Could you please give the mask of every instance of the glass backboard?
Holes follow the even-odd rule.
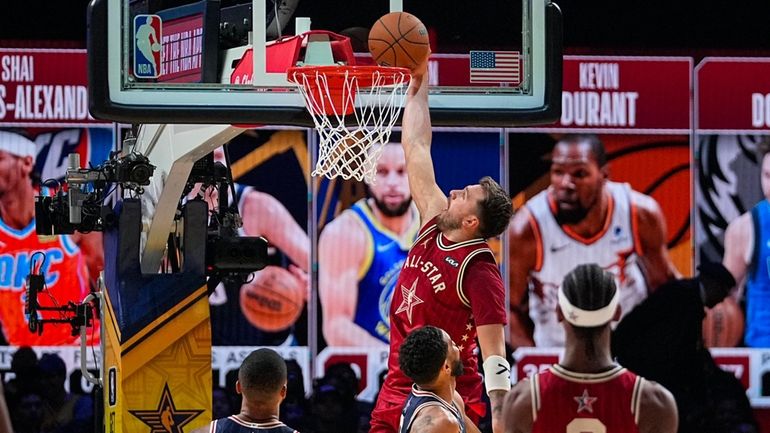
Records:
[[[429,67],[431,113],[434,124],[450,126],[507,126],[550,123],[559,117],[561,97],[561,15],[557,6],[548,0],[497,0],[486,2],[447,0],[439,3],[420,0],[200,0],[93,0],[89,7],[89,74],[90,110],[95,117],[130,123],[225,123],[313,125],[299,92],[286,79],[285,69],[302,60],[304,39],[292,37],[307,30],[327,30],[350,37],[357,65],[373,64],[367,48],[368,29],[380,16],[392,11],[406,11],[420,18],[429,30],[432,52]]]

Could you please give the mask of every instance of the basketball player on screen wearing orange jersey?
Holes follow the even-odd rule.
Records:
[[[505,290],[496,261],[485,239],[499,235],[506,229],[513,211],[508,193],[491,178],[485,177],[477,184],[451,191],[448,199],[436,183],[430,150],[432,133],[428,102],[428,80],[418,73],[413,77],[408,91],[402,126],[402,144],[405,153],[410,190],[421,217],[421,229],[406,258],[395,287],[390,309],[390,346],[387,375],[372,416],[370,433],[397,432],[403,404],[411,390],[412,382],[399,368],[398,349],[408,333],[421,326],[432,325],[445,330],[452,340],[458,343],[465,372],[457,378],[457,390],[465,402],[466,413],[475,422],[485,414],[487,408],[480,399],[484,388],[477,364],[477,338],[484,364],[484,383],[491,402],[493,433],[503,432],[501,412],[505,392],[510,388],[509,365],[505,357],[504,328],[506,321]]]
[[[89,292],[89,282],[96,279],[103,266],[103,253],[100,233],[64,235],[47,238],[39,238],[35,230],[34,198],[36,191],[32,178],[36,153],[35,143],[24,136],[8,131],[0,131],[0,320],[4,337],[9,345],[53,345],[76,344],[70,325],[47,325],[42,335],[32,334],[28,328],[28,321],[24,312],[26,278],[29,273],[32,256],[37,251],[45,252],[45,261],[39,271],[45,276],[46,291],[38,295],[40,305],[48,306],[63,305],[69,301],[80,302]],[[45,311],[38,313],[43,318],[59,318],[58,312]],[[40,257],[36,256],[34,261],[40,265]]]
[[[511,222],[510,239],[511,340],[513,347],[533,345],[547,347],[559,347],[564,345],[564,333],[556,320],[557,289],[567,272],[579,264],[596,263],[616,276],[623,315],[647,297],[647,292],[679,274],[667,255],[665,219],[659,206],[653,198],[632,190],[628,184],[609,181],[604,145],[595,134],[565,135],[554,147],[550,172],[550,186],[532,198],[516,214]],[[529,315],[534,325],[534,336],[527,329],[523,302],[528,289]]]
[[[504,408],[506,433],[551,433],[555,432],[578,433],[611,432],[638,433],[673,433],[677,431],[678,415],[674,399],[670,392],[660,385],[638,376],[613,362],[610,350],[611,321],[620,318],[619,294],[614,277],[596,264],[580,265],[567,275],[559,288],[557,314],[565,332],[565,345],[563,360],[551,368],[519,382],[506,397]]]

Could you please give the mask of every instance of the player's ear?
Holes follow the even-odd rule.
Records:
[[[466,215],[463,219],[463,225],[464,225],[466,229],[474,230],[475,231],[478,227],[480,223],[479,219],[477,215],[471,213],[471,214]]]
[[[556,308],[555,308],[557,316],[558,322],[560,323],[564,321],[564,315],[562,311],[561,306],[557,304]]]
[[[287,394],[287,385],[285,382],[282,387],[280,392],[281,400],[284,400]]]
[[[24,169],[24,173],[27,175],[32,172],[32,171],[34,167],[34,160],[32,156],[23,156],[25,157],[20,157],[21,163],[22,161],[22,166]]]
[[[235,390],[237,394],[241,394],[242,392],[241,385],[239,381],[237,380],[235,384]]]
[[[605,180],[609,179],[610,172],[608,163],[605,163],[604,165],[599,168],[601,176]]]
[[[620,305],[618,305],[612,319],[614,321],[618,321],[621,319],[622,313],[622,309]]]

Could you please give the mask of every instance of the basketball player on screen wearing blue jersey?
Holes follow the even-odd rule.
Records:
[[[377,165],[375,184],[367,185],[370,198],[361,199],[328,224],[320,235],[319,244],[319,292],[323,315],[323,334],[329,346],[363,346],[387,349],[390,327],[388,318],[391,298],[395,284],[408,252],[419,228],[419,216],[410,194],[403,149],[399,143],[390,143],[385,146]]]
[[[414,383],[403,409],[398,433],[479,433],[478,429],[465,414],[463,400],[455,388],[457,377],[463,374],[464,370],[459,348],[444,330],[428,325],[412,330],[399,348],[399,367]]]
[[[239,370],[236,385],[236,392],[242,395],[242,401],[240,413],[223,418],[213,420],[209,425],[196,429],[191,433],[298,433],[293,429],[287,426],[279,420],[279,407],[287,392],[287,370],[285,361],[274,350],[263,348],[252,352],[245,358]]]
[[[609,181],[604,145],[596,135],[565,135],[554,147],[550,172],[550,186],[532,198],[515,215],[510,226],[511,302],[511,341],[514,347],[533,344],[543,347],[559,347],[564,345],[564,332],[556,318],[557,290],[567,272],[579,264],[596,263],[616,276],[623,315],[648,296],[648,292],[678,274],[667,254],[665,219],[659,206],[653,198],[632,190],[628,184]],[[527,309],[522,303],[528,290],[529,315],[534,325],[534,334],[531,339],[521,312]]]
[[[620,295],[612,275],[595,264],[580,265],[567,274],[559,288],[557,313],[558,319],[565,332],[565,347],[563,359],[550,368],[518,382],[506,397],[503,409],[506,433],[552,433],[556,432],[577,433],[620,432],[629,433],[673,433],[677,431],[678,415],[675,399],[663,386],[645,379],[614,363],[610,351],[610,323],[620,318],[619,299]]]
[[[740,287],[745,280],[746,320],[744,342],[747,347],[770,347],[770,140],[764,140],[757,145],[757,153],[759,157],[761,173],[760,182],[765,199],[756,204],[752,209],[730,223],[725,232],[723,265],[730,271]]]

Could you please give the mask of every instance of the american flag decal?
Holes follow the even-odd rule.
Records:
[[[514,83],[518,84],[520,81],[520,53],[517,51],[470,51],[470,83]]]

